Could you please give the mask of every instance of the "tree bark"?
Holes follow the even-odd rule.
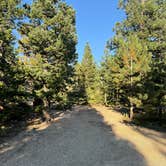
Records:
[[[116,91],[117,89],[116,98],[116,104],[119,104],[119,89],[117,87]]]
[[[141,3],[144,4],[145,2],[145,0],[141,0]]]
[[[107,94],[105,92],[104,98],[104,102],[107,107]]]
[[[47,100],[48,99],[43,99],[44,107],[42,110],[43,117],[46,122],[49,123],[51,121],[51,117],[49,113],[49,104]]]
[[[159,112],[158,111],[159,124],[161,127],[162,123],[162,107],[161,106],[158,108]]]
[[[130,112],[129,117],[131,121],[133,119],[134,113],[133,109],[134,109],[133,105],[131,105],[130,108]]]
[[[43,115],[44,119],[47,123],[51,121],[51,117],[49,113],[49,109],[50,107],[49,102],[47,97],[44,97],[43,100],[44,108],[42,110]],[[44,83],[44,88],[43,86],[44,92],[45,92],[49,91],[48,90],[45,84]]]

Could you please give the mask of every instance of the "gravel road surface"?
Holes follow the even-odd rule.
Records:
[[[19,141],[10,144],[10,145],[6,151],[2,151],[0,155],[0,166],[146,166],[147,164],[143,156],[135,149],[134,145],[129,142],[119,138],[115,135],[113,131],[111,126],[106,125],[101,115],[93,109],[85,106],[85,107],[76,108],[76,110],[70,113],[65,114],[62,118],[44,129],[39,131],[35,130],[25,133],[18,138]]]

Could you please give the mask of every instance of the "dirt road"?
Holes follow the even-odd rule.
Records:
[[[165,134],[142,129],[139,130],[121,123],[121,115],[101,107],[97,107],[94,109],[90,108],[86,107],[76,107],[74,111],[63,115],[52,124],[49,126],[44,125],[39,127],[34,130],[23,132],[11,140],[5,143],[5,147],[1,148],[0,155],[0,165],[3,166],[164,166],[166,163],[166,150]]]

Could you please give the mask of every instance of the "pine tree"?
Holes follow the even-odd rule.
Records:
[[[85,85],[85,81],[84,72],[83,74],[81,63],[77,63],[75,67],[75,74],[74,79],[73,90],[71,94],[71,98],[75,99],[74,100],[74,103],[77,104],[86,104],[88,103],[87,98],[86,90]]]
[[[4,0],[1,0],[0,3],[0,111],[1,109],[0,116],[0,123],[6,123],[4,122],[9,121],[12,119],[16,120],[22,117],[24,116],[22,115],[27,115],[28,111],[25,111],[27,107],[26,100],[27,93],[25,92],[24,85],[25,82],[24,73],[22,66],[23,65],[20,65],[17,57],[17,53],[15,49],[16,38],[14,31],[16,30],[17,26],[17,22],[21,19],[23,12],[23,11],[20,7],[20,1],[18,0],[12,0],[8,1]],[[24,108],[21,107],[24,106]]]
[[[89,43],[86,43],[85,47],[84,52],[83,58],[81,64],[82,77],[83,77],[82,79],[84,82],[86,94],[88,103],[94,103],[95,101],[96,95],[95,97],[96,92],[95,94],[96,86],[96,80],[97,72],[96,65],[94,61],[91,49]]]
[[[27,5],[29,4],[24,5],[26,12],[26,16],[24,20],[20,25],[19,31],[22,37],[19,42],[20,46],[20,50],[25,56],[32,57],[41,57],[41,63],[36,66],[31,65],[31,78],[33,78],[34,84],[33,90],[35,97],[43,100],[44,108],[48,109],[50,101],[54,98],[58,101],[58,95],[62,95],[65,94],[68,88],[68,84],[71,82],[71,78],[73,75],[74,69],[74,65],[76,61],[77,54],[74,52],[76,51],[75,46],[77,41],[76,37],[75,26],[75,13],[73,9],[65,3],[61,1],[47,0],[35,0],[31,6]]]
[[[147,51],[147,50],[146,46],[142,43],[140,41],[137,36],[133,35],[130,35],[127,40],[124,40],[124,42],[122,42],[119,48],[118,53],[120,57],[121,63],[120,72],[123,76],[123,84],[122,82],[123,87],[122,87],[124,92],[125,92],[126,99],[129,101],[130,109],[130,117],[132,120],[133,116],[133,112],[134,106],[139,107],[143,104],[142,103],[141,97],[144,95],[140,89],[141,88],[143,88],[143,83],[142,81],[146,76],[149,70],[150,59],[150,55]]]
[[[142,47],[138,48],[146,51],[147,60],[151,53],[151,60],[146,61],[145,66],[151,66],[151,71],[148,70],[144,73],[148,73],[147,77],[145,77],[141,81],[142,92],[139,94],[142,96],[148,96],[144,98],[143,104],[144,106],[151,103],[152,107],[156,108],[161,106],[161,101],[163,104],[163,99],[165,95],[165,87],[164,89],[165,80],[163,76],[166,73],[165,68],[165,39],[165,35],[166,29],[164,25],[166,21],[165,18],[165,13],[166,5],[165,1],[157,0],[152,0],[148,1],[144,0],[141,1],[137,0],[129,0],[125,1],[121,0],[120,3],[120,7],[125,11],[126,15],[126,19],[120,23],[117,23],[115,29],[116,33],[115,37],[111,40],[110,49],[113,50],[120,50],[120,46],[122,48],[123,42],[130,38],[131,34],[137,37],[139,42],[144,44],[147,48]],[[130,46],[124,46],[129,49],[122,49],[123,51],[128,50],[129,51]],[[158,104],[154,104],[154,101],[157,101]],[[163,94],[158,96],[155,94]],[[158,101],[157,98],[161,98]],[[131,80],[133,79],[131,76]],[[153,96],[152,94],[153,91]]]
[[[105,54],[101,63],[100,69],[100,73],[101,87],[103,97],[102,98],[103,103],[107,106],[107,105],[112,104],[116,104],[114,103],[115,99],[114,92],[116,88],[113,82],[113,77],[112,73],[113,75],[112,69],[115,64],[113,64],[113,59],[114,59],[112,55],[109,54],[109,50],[106,48],[104,52]]]
[[[13,0],[9,1],[4,0],[0,1],[0,105],[8,105],[9,101],[12,101],[17,99],[18,97],[20,81],[18,74],[22,72],[17,68],[19,68],[15,50],[14,49],[15,37],[12,32],[16,27],[16,25],[15,20],[18,19],[19,15],[20,15],[18,6],[19,2],[18,0]]]

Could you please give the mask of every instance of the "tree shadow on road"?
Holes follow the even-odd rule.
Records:
[[[39,159],[40,161],[40,165],[47,166],[45,165],[55,166],[53,165],[64,166],[122,166],[146,166],[147,164],[144,158],[136,149],[133,144],[117,137],[112,129],[112,126],[106,124],[103,118],[95,109],[88,106],[76,106],[73,111],[65,114],[60,118],[54,121],[53,123],[42,130],[33,130],[28,133],[21,134],[19,139],[14,142],[16,143],[11,144],[11,148],[1,153],[0,159],[2,162],[2,166],[3,164],[15,166],[12,160],[18,164],[24,162],[22,161],[27,161],[27,165],[37,166]],[[35,154],[35,158],[30,158]]]

